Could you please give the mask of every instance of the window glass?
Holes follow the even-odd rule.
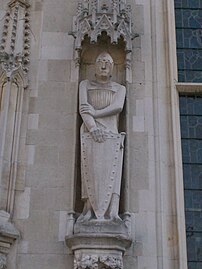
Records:
[[[179,82],[202,82],[202,0],[175,0],[176,29],[177,49],[178,71],[178,76]]]
[[[187,96],[180,96],[180,107],[181,129],[182,145],[183,163],[184,185],[185,205],[186,227],[187,243],[188,269],[197,269],[202,268],[202,96]]]

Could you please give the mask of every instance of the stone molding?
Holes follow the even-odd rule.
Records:
[[[93,269],[104,268],[117,269],[121,269],[123,268],[123,264],[122,257],[119,257],[119,255],[110,256],[106,255],[93,255],[77,253],[79,254],[76,257],[75,255],[74,265],[74,269]]]
[[[30,58],[29,60],[30,50],[30,17],[29,8],[30,6],[28,0],[13,0],[8,3],[8,8],[5,16],[2,36],[0,44],[0,62],[2,71],[6,74],[7,78],[9,78],[15,73],[19,70],[26,76],[29,70],[29,66]],[[23,36],[19,38],[18,35],[22,35]]]

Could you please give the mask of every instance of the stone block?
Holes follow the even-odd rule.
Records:
[[[133,131],[136,132],[144,132],[145,127],[145,123],[144,116],[133,116]]]
[[[135,5],[134,9],[133,13],[134,11],[134,17],[133,15],[134,21],[133,20],[134,25],[134,29],[135,33],[139,33],[137,34],[142,35],[144,34],[144,8],[142,4],[140,5]]]
[[[32,89],[34,90],[30,90],[30,97],[38,97],[38,89],[36,90]]]
[[[51,81],[49,82],[41,82],[39,86],[39,97],[37,98],[30,98],[29,111],[30,115],[32,113],[42,114],[53,113],[61,112],[59,113],[69,114],[73,114],[77,112],[78,110],[77,103],[77,99],[78,89],[74,83],[71,84],[69,83]]]
[[[26,220],[26,224],[23,231],[22,235],[24,240],[27,241],[42,241],[46,242],[55,241],[57,237],[58,231],[58,216],[52,211],[45,210],[44,211],[42,206],[40,210],[32,210],[32,211],[28,220]]]
[[[58,268],[62,269],[73,268],[73,259],[72,257],[68,255],[50,254],[45,254],[41,253],[39,254],[24,254],[18,255],[17,262],[17,268],[20,269],[28,269],[26,268],[33,269],[47,269]]]
[[[42,114],[40,115],[39,124],[39,128],[42,129],[63,131],[72,130],[75,126],[75,121],[76,115],[72,114],[69,114],[56,112],[54,113],[50,113]]]
[[[28,129],[38,129],[39,115],[40,114],[29,114],[28,117]]]
[[[130,191],[131,195],[134,191],[137,191],[141,189],[148,189],[149,184],[148,165],[148,146],[147,148],[148,142],[148,137],[146,133],[142,134],[143,133],[133,133],[135,134],[130,137],[130,139],[133,139],[129,141],[136,141],[136,143],[131,146],[130,147],[129,151],[130,157],[130,169],[129,178],[131,183],[130,184]]]
[[[32,165],[34,164],[35,156],[35,146],[33,145],[28,145],[26,146],[27,154],[27,163],[28,165]]]
[[[23,190],[25,191],[20,191],[16,192],[15,200],[16,204],[15,218],[16,217],[18,219],[27,219],[29,218],[30,210],[30,199],[31,189],[28,187],[27,187]]]
[[[68,194],[67,193],[67,189],[62,187],[56,187],[54,188],[32,188],[31,197],[31,201],[30,199],[31,205],[31,210],[35,210],[33,211],[39,210],[42,208],[44,209],[42,210],[58,211],[58,214],[60,213],[59,211],[63,211],[68,208],[69,200]],[[59,221],[59,214],[58,216],[58,223]]]
[[[63,1],[61,3],[58,1],[57,0],[57,4],[49,2],[45,2],[44,9],[43,29],[44,32],[68,32],[67,25],[70,25],[72,21],[72,17],[69,13],[69,8],[70,8],[67,2]],[[57,15],[60,14],[59,16]]]
[[[71,61],[65,60],[48,60],[48,81],[52,81],[65,82],[70,80],[70,73],[71,75],[70,67]]]
[[[38,77],[39,81],[47,81],[48,79],[48,60],[40,60],[39,63],[39,73]]]
[[[42,42],[41,57],[44,60],[72,60],[73,58],[73,46],[74,38],[66,33],[56,32],[43,32],[42,38]]]
[[[31,40],[31,48],[30,52],[31,65],[33,64],[33,61],[40,59],[41,51],[41,33],[43,25],[43,14],[42,10],[35,10],[35,12],[32,8],[31,13],[31,19],[32,17],[31,24],[31,36],[30,34]],[[29,75],[30,77],[34,76],[31,72]]]
[[[124,265],[124,269],[138,269],[137,258],[132,256],[126,255],[125,255],[123,259]]]
[[[59,214],[59,224],[58,237],[58,241],[64,242],[67,231],[67,219],[68,215],[67,211],[60,211]]]
[[[57,146],[67,144],[67,141],[68,139],[73,142],[74,140],[75,139],[71,136],[74,134],[73,130],[69,130],[63,129],[65,130],[47,129],[40,129],[38,130],[30,130],[27,132],[27,136],[26,143],[29,144],[44,146]],[[72,145],[68,144],[67,147],[70,148],[72,147],[73,149]]]
[[[33,240],[31,241],[23,241],[22,243],[20,242],[18,250],[19,255],[20,254],[37,254],[41,255],[42,252],[44,255],[53,254],[64,255],[65,253],[64,243],[60,242],[53,241],[51,242],[46,242],[39,240]]]

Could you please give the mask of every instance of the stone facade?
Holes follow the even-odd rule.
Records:
[[[0,0],[0,35],[4,36],[6,15],[9,19],[8,9],[18,1],[21,9],[19,24],[24,29],[18,36],[22,46],[23,63],[17,73],[15,84],[21,89],[22,101],[19,112],[14,111],[12,115],[22,115],[19,124],[20,132],[17,140],[19,145],[17,157],[12,164],[16,164],[16,176],[8,179],[13,184],[11,189],[7,183],[7,177],[1,176],[0,209],[9,214],[7,222],[13,225],[16,232],[6,261],[0,249],[0,268],[17,269],[47,269],[98,268],[98,261],[105,268],[122,268],[120,253],[115,251],[113,259],[94,249],[86,261],[82,261],[83,252],[77,251],[75,262],[71,250],[73,243],[66,246],[65,237],[72,234],[75,216],[82,212],[83,205],[81,201],[79,130],[81,123],[78,110],[78,94],[80,81],[94,75],[93,61],[100,52],[100,47],[93,47],[89,44],[90,51],[85,51],[88,47],[84,41],[82,56],[83,62],[78,62],[78,55],[75,49],[75,37],[73,33],[73,18],[77,13],[78,0],[43,0],[17,1]],[[124,157],[123,180],[120,209],[121,213],[130,213],[131,227],[130,236],[132,242],[131,246],[122,238],[119,247],[127,248],[123,261],[123,269],[187,269],[182,165],[179,116],[178,93],[181,87],[177,82],[177,72],[174,9],[174,0],[128,0],[127,3],[131,5],[132,31],[135,37],[131,42],[132,49],[129,57],[124,58],[121,43],[114,54],[116,66],[113,76],[117,82],[126,86],[126,102],[121,121],[127,134]],[[2,116],[2,91],[7,92],[4,88],[5,81],[13,89],[8,74],[0,75],[0,120]],[[26,20],[27,9],[29,9],[30,22]],[[117,237],[109,242],[116,244]],[[25,19],[28,26],[20,24]],[[0,172],[5,166],[0,162]],[[25,38],[27,29],[30,37]],[[105,241],[100,244],[106,249]],[[94,266],[88,266],[89,259]],[[94,231],[95,237],[100,228]],[[113,52],[113,45],[108,50]],[[89,239],[82,238],[83,243]],[[88,58],[92,55],[92,63]]]

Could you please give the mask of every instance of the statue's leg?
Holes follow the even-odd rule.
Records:
[[[113,192],[110,206],[109,213],[110,219],[117,220],[121,220],[118,214],[119,210],[119,204],[120,196],[118,194],[114,193]]]

